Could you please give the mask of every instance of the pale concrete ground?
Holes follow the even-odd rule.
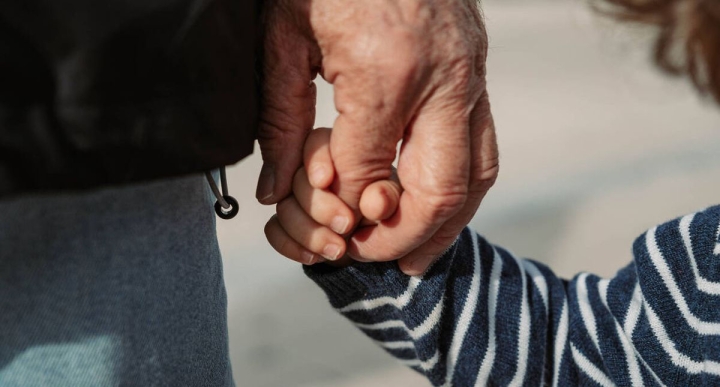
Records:
[[[565,277],[584,269],[608,276],[631,260],[630,249],[633,239],[653,224],[720,202],[720,110],[696,97],[686,83],[661,77],[650,65],[646,51],[647,35],[640,30],[617,26],[590,15],[584,2],[564,1],[526,2],[490,0],[484,6],[490,33],[489,86],[502,154],[500,178],[471,224],[495,243],[506,246],[518,254],[542,260]],[[239,218],[229,222],[219,221],[218,230],[224,255],[229,304],[231,353],[237,386],[264,387],[289,386],[312,387],[396,387],[428,385],[421,377],[394,362],[330,309],[320,291],[303,276],[299,267],[271,251],[261,229],[274,210],[257,205],[253,197],[256,176],[261,163],[257,154],[230,171],[230,191],[242,202]],[[318,125],[331,126],[334,115],[330,89],[321,84]]]

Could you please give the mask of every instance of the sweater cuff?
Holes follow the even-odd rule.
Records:
[[[341,308],[357,300],[371,298],[388,295],[395,296],[406,288],[410,277],[406,276],[399,270],[397,263],[393,262],[363,263],[358,262],[343,268],[338,268],[322,263],[311,266],[303,266],[305,274],[324,290],[333,308]]]
[[[333,308],[341,308],[353,302],[364,299],[371,299],[379,297],[398,297],[407,290],[411,277],[403,273],[399,268],[396,261],[366,263],[356,262],[346,267],[338,268],[322,263],[303,267],[305,274],[324,290]],[[428,270],[423,278],[439,274],[447,270],[455,254],[457,241],[444,252]]]

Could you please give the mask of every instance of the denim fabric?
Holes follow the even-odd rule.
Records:
[[[212,210],[213,199],[202,176],[184,178],[129,187],[71,194],[29,197],[0,201],[0,387],[27,386],[233,386],[228,351],[226,300],[221,259],[215,232],[215,216]]]

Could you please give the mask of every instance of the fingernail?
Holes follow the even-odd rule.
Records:
[[[327,171],[325,167],[319,165],[314,167],[312,171],[310,173],[310,180],[313,185],[317,185],[324,180],[327,176]]]
[[[339,234],[343,234],[345,233],[349,223],[349,219],[347,217],[343,216],[335,216],[332,220],[330,226],[330,228],[334,231]]]
[[[261,202],[265,202],[273,196],[275,182],[274,167],[268,164],[264,164],[261,170],[258,183],[256,194],[256,198]]]
[[[329,244],[324,247],[323,252],[323,256],[328,259],[333,261],[338,259],[340,254],[340,247],[337,245],[333,244]]]
[[[315,263],[314,261],[316,257],[313,253],[306,250],[302,252],[301,256],[303,263],[307,265],[311,265]]]

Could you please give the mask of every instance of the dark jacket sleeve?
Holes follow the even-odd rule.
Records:
[[[25,0],[1,2],[0,7],[0,196],[33,191],[84,188],[186,174],[234,163],[251,152],[258,118],[258,81],[255,75],[257,33],[259,29],[258,7],[253,0],[122,0],[99,1],[78,0]]]

